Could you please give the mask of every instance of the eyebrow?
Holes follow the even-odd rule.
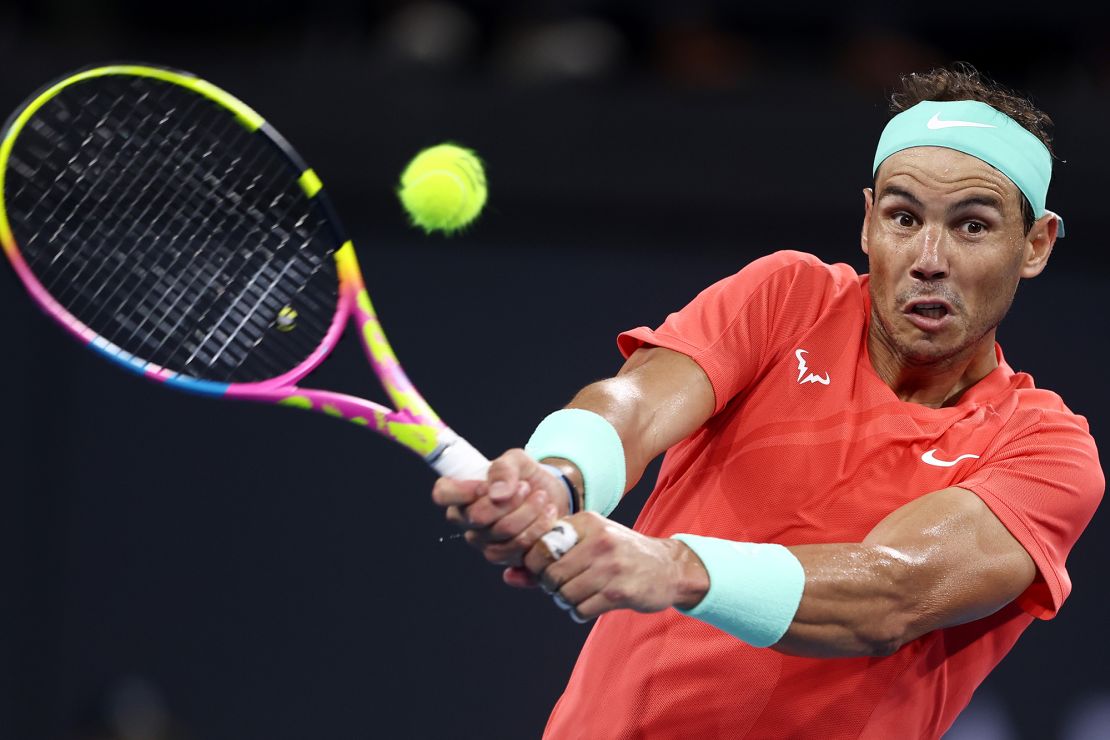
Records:
[[[957,211],[975,205],[991,208],[1001,215],[1004,213],[1001,201],[996,197],[988,195],[974,195],[963,199],[949,207],[949,212]],[[924,204],[914,195],[901,187],[888,185],[884,187],[879,195],[878,201],[888,197],[896,197],[904,199],[917,208],[923,208]]]
[[[886,185],[877,197],[880,201],[888,197],[898,197],[906,200],[916,207],[922,208],[924,204],[915,196],[908,191],[896,186]]]

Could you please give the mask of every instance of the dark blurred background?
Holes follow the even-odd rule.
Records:
[[[38,87],[78,66],[135,59],[190,70],[242,97],[282,131],[319,173],[352,232],[386,330],[413,380],[445,419],[490,455],[522,443],[541,416],[565,403],[577,388],[620,367],[613,337],[631,325],[655,325],[711,282],[776,248],[802,249],[867,270],[857,237],[874,144],[887,116],[885,100],[898,75],[962,59],[1030,95],[1056,119],[1057,167],[1048,205],[1066,216],[1069,231],[1044,276],[1023,286],[999,337],[1010,361],[1086,416],[1104,451],[1110,449],[1104,212],[1110,54],[1105,6],[1071,3],[888,8],[883,4],[672,2],[352,2],[24,0],[0,8],[0,109],[12,110]],[[537,593],[509,591],[492,568],[448,534],[429,497],[433,476],[417,458],[362,430],[313,415],[185,397],[123,373],[77,345],[32,306],[10,269],[0,271],[3,324],[0,531],[0,738],[521,738],[538,736],[587,633]],[[1055,621],[1035,624],[982,687],[950,738],[1110,738],[1106,578],[1108,519],[1101,510],[1068,561],[1076,590]],[[469,232],[450,240],[426,237],[407,226],[393,192],[399,172],[416,150],[446,139],[472,146],[486,159],[491,186],[488,210]],[[346,343],[313,382],[381,398],[356,346]],[[615,513],[631,523],[656,467]]]

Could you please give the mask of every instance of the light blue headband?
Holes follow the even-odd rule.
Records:
[[[923,101],[893,117],[884,129],[878,143],[873,170],[874,176],[884,160],[896,152],[919,146],[937,146],[953,149],[973,156],[993,166],[1009,178],[1027,198],[1037,218],[1046,214],[1045,204],[1052,170],[1051,156],[1045,145],[1034,135],[1008,116],[984,103],[970,100],[956,101]],[[1059,235],[1063,236],[1063,220],[1058,217]]]

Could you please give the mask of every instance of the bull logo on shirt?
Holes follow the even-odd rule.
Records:
[[[819,383],[825,385],[830,385],[830,375],[826,372],[823,377],[817,375],[811,372],[807,375],[808,368],[804,355],[809,353],[807,350],[798,348],[795,353],[798,363],[798,384],[811,383]]]

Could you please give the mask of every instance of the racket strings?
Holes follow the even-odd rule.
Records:
[[[121,215],[110,209],[104,213],[105,203],[110,193],[105,191],[92,205],[88,201],[95,191],[96,179],[85,177],[89,170],[96,176],[98,167],[103,167],[105,177],[121,178],[132,173],[114,171],[115,166],[124,153],[138,157],[142,152],[128,152],[126,148],[133,140],[129,137],[119,152],[109,161],[101,163],[102,151],[89,148],[90,141],[101,132],[113,112],[110,108],[106,114],[89,128],[89,132],[79,148],[65,162],[77,178],[64,178],[65,171],[59,172],[52,178],[51,187],[43,190],[35,207],[48,202],[53,190],[61,190],[63,197],[59,198],[50,212],[41,216],[35,215],[34,208],[27,214],[30,219],[40,218],[45,222],[59,224],[50,237],[56,242],[72,219],[89,210],[91,206],[98,206],[104,217],[96,222],[78,220],[77,227],[101,228],[104,223],[118,224]],[[59,131],[40,117],[31,121],[31,126],[54,142],[63,153],[73,149]],[[90,281],[83,281],[81,271],[90,263],[82,259],[77,275],[61,271],[47,289],[52,289],[59,279],[65,279],[70,286],[82,287]],[[59,108],[56,116],[63,125],[80,125],[69,109]],[[75,246],[79,249],[84,242],[75,238],[66,239],[54,259],[61,257],[67,247]],[[99,95],[94,94],[87,102],[87,109],[95,109]],[[86,163],[77,161],[83,152],[92,154]],[[120,197],[117,204],[126,208],[132,201]],[[110,104],[113,109],[121,101],[117,99]],[[49,153],[38,154],[45,161]],[[136,158],[128,158],[132,162],[145,162]],[[138,140],[144,147],[149,141]],[[69,202],[70,197],[76,198],[76,202]],[[73,237],[80,236],[78,231]],[[79,189],[80,195],[74,195]]]
[[[124,184],[124,189],[116,195],[106,190],[95,204],[105,216],[93,225],[94,232],[101,231],[101,242],[120,240],[132,243],[125,253],[121,248],[116,254],[110,275],[103,276],[99,273],[109,265],[109,261],[101,261],[92,275],[59,273],[54,282],[61,282],[77,292],[90,287],[96,289],[87,298],[92,305],[99,306],[88,318],[95,323],[103,310],[128,281],[119,278],[120,269],[129,269],[132,277],[142,277],[145,262],[136,257],[147,258],[146,254],[137,255],[136,251],[150,248],[151,231],[162,213],[147,221],[148,225],[142,234],[128,235],[126,225],[145,222],[153,203],[152,198],[140,198],[141,193],[134,191],[135,187],[149,179],[146,170],[160,161],[144,154],[151,144],[151,139],[129,138],[119,150],[108,166],[110,172],[118,160],[127,154],[127,159],[121,171],[110,175]],[[127,151],[132,141],[139,141],[139,150],[132,152]],[[111,285],[115,286],[108,295],[102,296],[103,289]],[[134,213],[135,204],[144,204],[141,213]],[[139,172],[131,172],[132,164],[140,166]],[[163,189],[170,186],[169,179],[163,181]],[[82,264],[82,270],[88,265],[87,261]],[[173,234],[171,242],[179,236]],[[81,243],[95,243],[90,240]],[[134,290],[128,297],[133,297]]]
[[[122,175],[131,188],[136,183],[140,183],[144,188],[149,187],[148,182],[161,182],[160,190],[151,197],[132,198],[132,193],[128,192],[117,202],[127,204],[128,210],[133,203],[146,202],[146,210],[137,216],[126,211],[117,215],[116,223],[149,222],[150,226],[134,240],[134,246],[125,259],[119,261],[119,266],[141,264],[134,260],[134,250],[144,244],[150,244],[151,230],[152,226],[167,217],[172,220],[173,216],[172,212],[167,214],[166,202],[162,199],[163,194],[173,186],[180,186],[172,176],[174,172],[185,173],[186,178],[193,173],[192,168],[182,167],[183,162],[180,153],[183,145],[187,143],[197,128],[197,124],[191,124],[182,136],[176,136],[174,131],[167,132],[167,139],[177,141],[160,161],[149,158],[132,161],[155,162],[161,165],[162,171],[155,173],[153,177],[133,177],[125,170]],[[161,275],[149,294],[135,302],[135,294],[142,286],[142,281],[132,281],[134,285],[130,294],[119,301],[120,305],[135,305],[136,309],[130,317],[119,316],[120,321],[125,327],[130,323],[134,328],[129,338],[135,338],[144,323],[133,321],[135,314],[145,314],[146,319],[153,318],[154,313],[148,309],[150,295],[160,299],[168,293],[159,283],[163,281]],[[165,340],[173,337],[173,333],[196,307],[199,300],[207,291],[211,290],[229,261],[228,254],[219,254],[220,269],[215,272],[209,271],[208,280],[203,290],[193,292],[193,300],[185,310],[179,313],[176,321],[164,332],[162,341],[155,347],[156,352],[165,346]],[[195,265],[197,255],[201,254],[209,247],[213,230],[205,229],[209,215],[205,213],[201,231],[207,233],[208,237],[198,248],[192,251],[194,264],[189,265],[200,269],[186,269],[175,272],[171,269],[162,275],[171,274],[175,276],[175,283],[180,283],[182,278],[187,275],[193,275],[192,284],[198,278],[203,279],[206,263]],[[214,194],[219,192],[224,185],[210,173],[205,173],[206,185],[214,189],[206,190],[195,183],[180,191],[188,195],[201,194],[204,201],[218,200]],[[233,211],[219,208],[219,202],[201,202],[199,208],[209,208],[211,212],[223,214],[223,218],[213,226],[217,232],[227,227]],[[186,292],[181,292],[165,308],[160,317],[154,322],[154,326],[163,326],[177,307]],[[118,288],[100,301],[101,311],[114,300],[119,288],[127,283],[123,280],[115,280],[118,268],[108,278],[108,282],[113,282]],[[161,210],[152,216],[148,213],[155,203],[161,204]],[[199,345],[197,350],[186,360],[186,364],[192,361],[201,348]],[[180,236],[179,232],[171,235],[170,246]],[[142,143],[144,147],[150,144],[151,138],[145,138]],[[188,225],[188,219],[180,218],[183,228]],[[154,334],[150,333],[144,338],[148,341],[154,339]],[[216,135],[229,135],[233,131],[221,131]],[[249,233],[244,238],[257,238],[257,234]],[[261,214],[252,214],[257,222],[261,220]],[[163,249],[162,254],[173,253],[173,249]],[[225,116],[221,121],[225,126],[230,125]],[[135,107],[141,109],[142,99]],[[178,251],[174,256],[175,260],[182,252]],[[194,106],[199,103],[200,97],[194,101]],[[206,315],[201,315],[200,321],[204,321]],[[227,282],[234,282],[234,275]],[[144,117],[144,121],[149,119],[149,115]],[[256,162],[251,162],[249,166],[254,166]],[[255,160],[259,157],[256,151]],[[167,172],[171,167],[173,172]],[[233,302],[230,308],[235,308]]]
[[[62,305],[95,332],[135,356],[195,377],[231,382],[249,382],[279,375],[297,366],[319,346],[334,317],[338,290],[332,253],[336,240],[319,208],[299,189],[297,173],[270,140],[244,129],[227,109],[181,86],[143,78],[109,77],[75,83],[41,107],[17,139],[7,175],[11,192],[7,204],[18,243],[33,272]],[[287,306],[296,311],[295,331],[277,332],[274,319]]]
[[[155,326],[164,327],[161,340],[155,350],[163,349],[166,341],[174,337],[184,321],[196,310],[202,298],[214,289],[223,290],[237,280],[239,274],[226,275],[228,266],[234,263],[234,251],[222,242],[213,244],[214,234],[228,230],[232,212],[219,207],[219,203],[202,202],[197,209],[208,207],[212,213],[222,214],[220,220],[212,223],[208,213],[202,218],[201,231],[207,235],[199,246],[191,244],[189,250],[167,250],[172,256],[172,262],[164,269],[159,269],[160,265],[155,264],[155,272],[159,273],[154,288],[149,295],[161,299],[160,314],[154,321]],[[176,264],[182,253],[187,251],[191,254],[190,263],[186,269],[179,269]],[[197,260],[202,255],[211,250],[215,251],[214,257],[218,263],[214,266],[211,260]],[[198,321],[203,324],[208,315],[207,311],[199,316]],[[141,313],[147,300],[138,302],[138,308]],[[186,360],[186,364],[194,359],[196,351]],[[189,300],[188,304],[181,308],[181,300]],[[264,325],[265,321],[260,315],[255,318]],[[146,311],[148,319],[154,317],[150,311]],[[243,239],[250,239],[254,234],[246,234]],[[142,324],[135,328],[136,334]],[[188,219],[182,219],[187,226]],[[233,302],[229,309],[236,307]],[[150,339],[156,338],[152,332]]]
[[[120,288],[131,282],[133,287],[129,295],[119,301],[120,307],[131,304],[136,305],[136,309],[131,316],[126,316],[120,313],[117,317],[124,329],[129,325],[134,327],[129,337],[135,337],[143,327],[144,321],[135,322],[132,317],[138,314],[148,321],[155,317],[155,313],[148,309],[149,301],[145,295],[141,301],[134,301],[135,294],[142,286],[141,280],[117,280],[117,274],[121,266],[138,264],[134,261],[134,247],[126,260],[119,260],[119,267],[109,276],[108,283],[116,286],[115,290],[99,301],[101,306],[100,310],[113,303]],[[197,301],[204,293],[203,291],[194,291],[195,298],[174,324],[170,331],[163,333],[163,340],[155,349],[160,349],[165,343],[165,339],[172,337],[172,331],[180,325],[180,320],[186,317],[190,311],[196,307]],[[153,178],[142,176],[135,178],[126,177],[131,173],[124,172],[126,181],[145,183],[149,181],[163,183],[162,190],[166,190],[172,182],[171,178],[158,176],[157,172]],[[149,211],[153,203],[161,201],[160,197],[161,193],[155,193],[155,198],[147,197],[139,201],[132,200],[127,193],[119,202],[128,204],[145,201],[147,202],[146,210]],[[166,321],[173,312],[180,300],[180,296],[169,303],[160,319],[155,321],[155,326]],[[179,167],[180,163],[176,161],[176,155],[184,138],[179,144],[169,151],[169,156],[164,164]],[[159,299],[168,292],[163,289],[167,286],[157,284],[164,281],[159,279],[150,294]],[[144,244],[151,237],[149,225],[146,233],[139,234],[135,242],[135,247]],[[205,269],[180,271],[177,275],[177,279],[187,274],[204,277]],[[153,218],[151,224],[157,224],[167,216],[164,205]],[[210,273],[205,288],[211,289],[220,275],[220,272]],[[132,214],[125,212],[118,217],[125,221],[133,221]],[[218,209],[217,204],[212,204],[214,212],[228,214],[227,209]],[[194,256],[205,251],[207,244],[203,244],[200,248],[192,252]],[[221,269],[229,263],[222,254],[220,257]],[[225,218],[215,227],[219,229],[226,224],[229,218]],[[145,212],[139,215],[139,220],[144,221],[150,214]],[[170,232],[171,242],[179,236],[180,232],[176,234]],[[149,341],[155,338],[153,333],[147,335],[146,340]],[[193,359],[192,355],[186,362],[187,364]],[[200,320],[204,320],[205,316],[201,315]],[[204,268],[203,263],[197,267]],[[245,356],[241,355],[240,363]]]
[[[123,185],[121,190],[105,190],[95,204],[104,216],[93,227],[101,230],[103,224],[113,224],[103,231],[104,240],[122,240],[131,242],[130,249],[117,248],[114,254],[115,265],[111,274],[103,276],[96,273],[85,276],[82,271],[91,261],[83,259],[76,274],[59,271],[53,281],[46,287],[64,300],[67,296],[55,287],[56,282],[80,294],[92,292],[86,296],[90,303],[101,307],[96,312],[85,317],[94,322],[116,292],[103,297],[100,292],[117,277],[119,269],[129,265],[133,273],[142,274],[143,263],[136,260],[136,250],[151,247],[150,233],[166,210],[164,200],[159,213],[151,217],[150,211],[164,191],[180,184],[167,177],[145,176],[147,170],[157,166],[179,167],[183,162],[174,160],[174,155],[186,137],[181,137],[174,149],[164,152],[161,158],[151,157],[145,152],[154,143],[151,137],[134,137],[128,136],[107,164],[106,176]],[[44,217],[48,221],[55,221],[55,212],[66,206],[66,212],[71,216],[88,207],[87,198],[93,191],[84,177],[78,177],[76,184],[86,183],[85,194],[79,202],[70,204],[60,201],[52,212]],[[96,131],[110,124],[110,110],[92,125],[75,122]],[[150,181],[161,182],[160,192],[147,192],[143,199],[134,188],[147,189]],[[60,256],[70,244],[96,245],[95,241],[71,239],[66,241],[55,257]],[[94,110],[99,96],[95,92],[85,103],[83,110]],[[187,199],[180,205],[189,206],[188,200],[199,190],[192,187],[179,192]],[[131,226],[136,223],[147,223],[147,228],[142,233],[131,233]],[[145,94],[133,102],[135,109],[140,111],[147,96]],[[126,156],[126,163],[120,171],[114,171],[114,164]],[[101,269],[110,264],[107,260],[92,261]],[[104,153],[93,152],[91,162],[97,162]],[[189,115],[200,103],[200,97],[193,100]],[[140,147],[137,151],[128,151],[132,142],[138,142]],[[188,225],[189,219],[181,214],[182,230]],[[183,269],[176,275],[179,279],[193,270]],[[134,212],[135,205],[142,203],[144,209],[139,213]],[[131,171],[133,163],[142,168],[136,172]],[[165,139],[175,138],[167,130]],[[171,235],[172,243],[181,233]],[[117,290],[124,281],[116,281]],[[58,117],[69,118],[64,112]],[[33,210],[28,217],[35,218]],[[164,249],[163,254],[173,252]]]
[[[138,313],[143,315],[162,331],[150,334],[152,340],[162,336],[154,350],[160,351],[167,341],[176,336],[182,325],[194,312],[203,298],[214,290],[223,290],[240,280],[242,264],[234,274],[227,274],[229,266],[235,265],[234,252],[221,241],[213,244],[213,234],[229,230],[231,212],[215,203],[201,202],[196,208],[208,208],[211,213],[221,214],[221,218],[213,223],[208,213],[202,218],[201,231],[208,235],[199,245],[191,244],[189,249],[170,249],[171,261],[164,267],[157,262],[153,268],[158,277],[150,295],[162,300],[156,311],[150,311],[149,295],[137,304]],[[259,329],[265,329],[268,321],[259,314],[253,314],[252,318]],[[232,234],[234,240],[255,240],[258,235],[249,233],[243,236]],[[183,254],[188,254],[189,264],[184,270],[177,264]],[[211,307],[198,317],[198,323],[204,324]],[[233,315],[238,305],[234,302],[229,305],[228,315]],[[199,345],[185,362],[193,361],[197,351],[201,349]],[[210,251],[215,253],[208,259],[197,259]],[[260,256],[271,257],[260,247]],[[270,315],[281,309],[279,304],[271,311]],[[135,334],[143,325],[137,324]],[[180,219],[187,225],[187,219]]]
[[[234,354],[238,348],[232,343],[252,318],[261,316],[259,312],[264,306],[270,307],[269,315],[273,315],[291,300],[290,287],[300,284],[321,267],[318,257],[312,265],[303,265],[302,251],[287,249],[293,235],[276,225],[266,233],[262,215],[248,207],[248,215],[257,222],[249,226],[244,240],[252,241],[269,236],[258,248],[257,259],[241,259],[236,272],[230,279],[229,285],[242,285],[241,289],[229,303],[207,334],[200,339],[187,363],[200,356],[210,365],[229,350]],[[280,194],[268,204],[275,208],[284,194]],[[208,288],[220,277],[218,272],[210,277]],[[256,176],[248,188],[254,188],[262,178]],[[275,238],[279,242],[271,247],[265,243]],[[304,216],[295,224],[304,224]],[[241,364],[245,353],[236,361]],[[304,272],[297,271],[300,267],[307,268]]]

